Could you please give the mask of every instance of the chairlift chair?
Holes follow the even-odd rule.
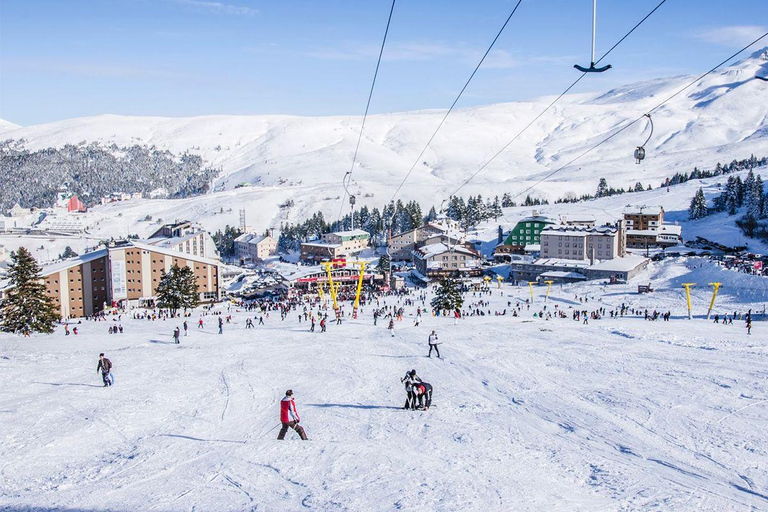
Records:
[[[652,119],[650,114],[644,114],[648,119],[650,127],[650,132],[646,140],[642,145],[637,147],[634,152],[634,156],[636,160],[636,164],[640,164],[645,157],[646,153],[644,147],[649,141],[652,136],[653,132],[653,124]]]
[[[597,0],[593,0],[592,32],[591,57],[590,65],[588,68],[575,64],[574,68],[584,73],[601,73],[613,67],[609,64],[601,67],[595,67],[595,51],[596,29],[596,4]]]
[[[756,76],[755,77],[755,78],[760,80],[768,82],[768,77]]]

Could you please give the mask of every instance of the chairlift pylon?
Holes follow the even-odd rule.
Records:
[[[649,141],[652,136],[654,127],[653,124],[652,119],[650,114],[644,114],[648,119],[650,128],[650,132],[646,140],[642,145],[637,147],[634,152],[634,156],[636,160],[636,164],[640,164],[645,157],[645,151],[644,147]]]
[[[595,67],[595,51],[596,29],[596,4],[597,0],[593,0],[592,33],[591,56],[590,65],[588,68],[575,64],[574,68],[584,73],[601,73],[613,67],[609,64],[601,67]]]

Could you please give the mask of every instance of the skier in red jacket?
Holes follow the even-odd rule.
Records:
[[[289,427],[295,430],[300,436],[302,440],[308,440],[307,436],[304,430],[299,424],[300,420],[295,403],[292,390],[286,390],[286,396],[281,400],[280,407],[280,421],[282,426],[277,439],[283,441]]]

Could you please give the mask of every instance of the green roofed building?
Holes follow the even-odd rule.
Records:
[[[539,215],[534,215],[520,220],[508,235],[504,243],[505,246],[509,246],[522,252],[526,246],[540,244],[540,235],[543,229],[556,223],[552,218]]]

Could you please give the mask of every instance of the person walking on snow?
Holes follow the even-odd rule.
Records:
[[[112,362],[107,358],[106,358],[104,353],[100,353],[99,357],[99,361],[97,364],[97,375],[101,370],[104,387],[112,386],[113,380],[111,374]]]
[[[390,319],[388,326],[388,329],[391,335],[391,337],[395,337],[394,319]]]
[[[186,320],[183,322],[184,336],[187,337],[188,335],[188,324]]]
[[[202,329],[204,326],[203,320],[202,317],[200,317],[198,323],[198,329]]]
[[[175,344],[179,344],[180,342],[180,330],[178,326],[174,329],[173,336],[173,337]]]
[[[277,439],[283,441],[289,428],[293,429],[298,433],[302,440],[308,440],[307,436],[304,430],[299,424],[300,420],[295,403],[292,390],[286,390],[285,397],[281,400],[280,407],[280,421],[282,426]]]
[[[428,357],[432,358],[431,357],[432,350],[434,349],[436,353],[438,358],[441,358],[438,348],[439,343],[438,341],[438,337],[435,330],[433,330],[428,339],[429,347],[429,352]]]
[[[218,319],[218,325],[219,331],[218,329],[218,334],[222,334],[223,332],[223,320],[220,316]]]

